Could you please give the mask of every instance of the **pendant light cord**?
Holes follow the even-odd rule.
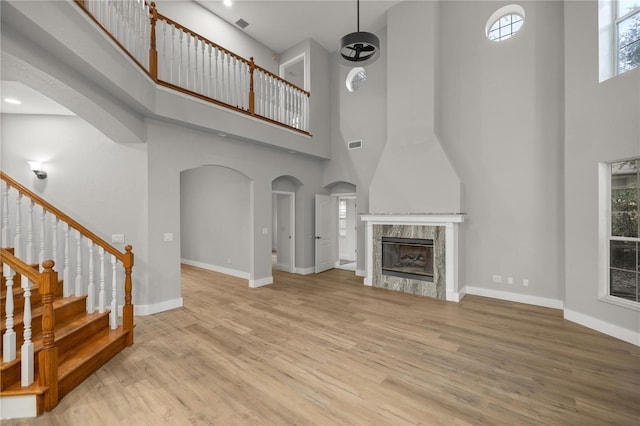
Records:
[[[357,0],[357,32],[361,32],[359,30],[359,21],[360,23],[359,16],[359,1],[361,0]]]

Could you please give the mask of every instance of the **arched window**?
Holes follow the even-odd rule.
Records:
[[[499,42],[510,38],[521,29],[524,23],[525,14],[524,10],[521,6],[514,4],[503,7],[494,12],[487,21],[486,28],[486,35],[489,40]]]

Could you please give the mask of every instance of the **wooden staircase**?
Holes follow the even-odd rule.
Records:
[[[0,248],[0,263],[2,267],[0,293],[1,336],[5,336],[8,328],[12,328],[15,334],[15,359],[5,361],[5,341],[0,337],[0,342],[3,358],[0,367],[0,418],[34,417],[54,408],[61,399],[122,350],[133,343],[133,307],[131,303],[131,267],[133,263],[133,255],[129,245],[123,255],[125,274],[123,317],[121,326],[116,325],[118,315],[112,316],[110,310],[103,306],[95,309],[89,307],[94,301],[88,302],[89,294],[64,295],[64,281],[59,279],[52,260],[42,262],[42,273],[38,264],[27,264],[13,255],[14,248]],[[29,334],[24,331],[30,326],[33,348],[32,383],[26,385],[24,377],[30,377],[23,370],[28,363],[21,359],[21,347]],[[21,285],[29,280],[31,296],[25,299],[26,289]],[[12,286],[7,286],[7,280],[14,282]]]

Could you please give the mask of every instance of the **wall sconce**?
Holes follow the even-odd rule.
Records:
[[[28,163],[31,169],[34,173],[38,179],[44,179],[47,177],[47,173],[43,170],[42,169],[42,164],[41,162],[33,161],[28,161]]]

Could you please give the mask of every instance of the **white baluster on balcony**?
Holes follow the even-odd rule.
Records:
[[[111,329],[117,329],[117,293],[116,260],[117,260],[115,256],[111,254],[112,276],[112,288],[111,286],[112,292],[111,306],[110,319],[110,325]]]
[[[82,270],[81,266],[82,262],[81,240],[82,236],[78,230],[76,233],[76,267],[75,288],[74,295],[79,296],[83,295]]]
[[[87,238],[88,248],[88,266],[89,272],[87,292],[87,297],[86,301],[87,313],[92,314],[95,310],[95,294],[94,271],[94,255],[93,257],[94,244],[91,240]]]
[[[9,244],[9,210],[8,206],[9,200],[9,185],[3,182],[2,195],[2,233],[1,240],[2,248],[8,248]]]
[[[214,98],[215,96],[212,90],[212,80],[213,76],[212,69],[212,51],[213,49],[211,44],[207,44],[208,56],[208,68],[207,89],[207,96]]]
[[[221,84],[220,82],[221,88],[221,100],[226,103],[228,99],[228,87],[226,81],[226,71],[227,55],[225,51],[221,51]]]
[[[39,219],[40,226],[39,227],[39,232],[40,242],[39,246],[38,265],[40,271],[43,263],[45,259],[45,250],[46,246],[45,237],[45,218],[46,210],[43,208],[41,208]]]
[[[21,347],[21,384],[23,387],[31,385],[34,380],[34,348],[32,340],[32,329],[31,325],[32,321],[31,304],[31,290],[32,284],[28,279],[25,286],[23,283],[24,295],[23,320],[24,329],[23,338],[23,343]]]
[[[196,92],[198,92],[198,52],[199,39],[197,37],[193,37],[194,63],[193,67],[192,86],[192,90]]]
[[[104,313],[106,309],[105,281],[105,251],[103,247],[99,246],[100,269],[99,280],[98,306],[99,312]]]
[[[58,263],[57,256],[57,245],[58,219],[55,215],[51,214],[51,248],[52,246],[51,253],[52,253],[51,257],[53,261],[57,264]]]
[[[190,34],[186,34],[186,52],[187,56],[186,61],[185,83],[183,87],[189,89],[189,87],[191,83],[191,52],[191,40],[192,38]]]
[[[23,197],[21,193],[18,193],[16,203],[16,214],[14,244],[14,255],[19,258],[22,258],[22,218],[21,211],[22,197]]]
[[[70,269],[70,228],[68,223],[63,222],[64,232],[64,258],[63,281],[63,297],[69,297],[71,294]]]
[[[221,100],[220,89],[219,79],[220,77],[220,66],[219,62],[220,52],[217,46],[214,51],[214,99]]]
[[[174,79],[175,74],[174,70],[175,66],[175,28],[172,24],[170,27],[171,31],[171,48],[170,65],[169,70],[170,68],[169,82],[173,83],[174,85],[175,77]]]
[[[181,87],[185,87],[183,81],[184,77],[183,66],[184,66],[182,58],[183,58],[183,42],[184,34],[182,30],[178,30],[179,36],[179,53],[178,66],[177,73],[178,71],[177,80],[177,85]]]
[[[202,40],[201,47],[201,59],[202,57],[201,64],[200,81],[201,89],[201,93],[206,94],[208,94],[208,90],[206,87],[206,52],[206,43]]]
[[[12,361],[16,358],[16,335],[14,329],[14,316],[13,318],[14,310],[13,290],[14,280],[14,271],[10,268],[8,264],[3,264],[3,275],[5,279],[6,287],[6,292],[5,309],[6,317],[5,326],[6,330],[3,336],[3,362],[6,363]]]

